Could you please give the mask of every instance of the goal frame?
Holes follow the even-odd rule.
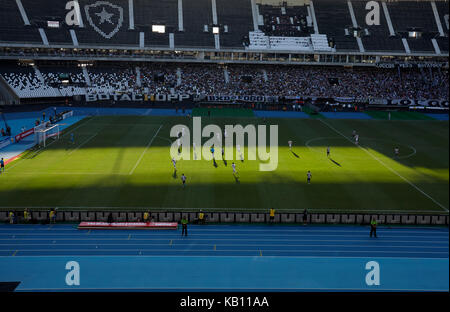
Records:
[[[47,139],[54,137],[56,137],[56,140],[60,138],[60,126],[58,123],[47,128],[41,128],[35,129],[35,144],[41,146],[46,147],[47,143]],[[49,135],[47,135],[47,133],[56,129],[56,132]]]

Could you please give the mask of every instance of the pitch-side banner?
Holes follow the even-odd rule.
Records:
[[[33,127],[32,129],[28,130],[17,135],[15,137],[16,142],[18,142],[23,139],[33,134],[34,134],[35,130]]]
[[[110,94],[94,93],[85,95],[86,102],[109,101],[113,101],[120,102],[124,101],[129,102],[142,102],[147,101],[164,102],[192,100],[195,98],[191,95],[185,94],[154,94],[130,93],[116,93]]]
[[[428,100],[424,100],[402,99],[394,99],[390,100],[384,99],[369,99],[369,105],[393,105],[401,107],[419,106],[428,107],[437,107],[448,108],[449,106],[449,101],[447,100],[432,99]]]
[[[62,115],[62,118],[63,120],[70,117],[73,117],[73,111],[69,111],[71,112],[68,112]]]
[[[206,97],[206,101],[211,102],[268,102],[272,103],[274,102],[278,102],[278,96],[270,96],[248,95],[236,96],[232,95],[211,95]]]

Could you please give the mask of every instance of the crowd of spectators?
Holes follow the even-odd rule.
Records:
[[[163,93],[167,94],[171,93],[197,95],[255,95],[278,96],[339,97],[350,97],[362,99],[375,98],[391,99],[404,98],[420,100],[435,99],[448,99],[449,95],[448,69],[440,68],[396,68],[392,69],[370,68],[355,68],[351,69],[332,67],[290,66],[264,65],[223,65],[201,64],[171,64],[161,63],[142,66],[96,67],[88,68],[91,86],[79,87],[89,93],[138,92],[149,94]],[[16,90],[41,89],[50,87],[41,85],[41,81],[31,72],[2,73],[7,82]],[[45,73],[46,80],[55,83],[57,76]],[[82,74],[78,74],[75,79],[79,85],[82,80]]]

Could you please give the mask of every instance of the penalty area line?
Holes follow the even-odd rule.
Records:
[[[129,175],[131,175],[133,174],[135,170],[138,166],[146,152],[151,145],[154,140],[157,136],[159,132],[163,126],[164,125],[160,125],[159,129],[157,131],[148,144],[133,168],[130,172]]]
[[[369,151],[361,146],[357,145],[357,147],[363,150],[382,165],[390,171],[402,179],[414,188],[432,201],[437,205],[449,213],[449,209],[448,209],[418,187],[407,179],[401,175],[396,171],[387,165],[381,160],[374,155]],[[321,119],[318,120],[334,131],[339,134],[350,142],[354,144],[354,142],[346,136],[326,122]]]
[[[94,134],[94,135],[89,138],[85,141],[72,151],[67,155],[69,155],[73,154],[73,153],[86,144],[96,136],[99,134],[97,133]]]

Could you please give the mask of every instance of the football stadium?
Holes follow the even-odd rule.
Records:
[[[204,293],[225,292],[294,292],[449,292],[449,86],[448,65],[449,1],[302,0],[81,0],[66,1],[0,0],[0,290],[12,292],[193,292],[196,296],[174,302],[173,310],[190,307],[214,308],[270,306],[265,296],[207,302]]]

